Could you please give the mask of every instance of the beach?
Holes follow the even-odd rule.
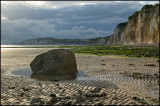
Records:
[[[144,58],[112,56],[111,55],[101,56],[85,54],[75,54],[77,63],[77,67],[78,71],[82,71],[84,73],[79,76],[74,80],[50,81],[40,81],[27,77],[13,75],[11,72],[18,69],[22,69],[30,67],[30,64],[34,58],[38,55],[52,49],[54,48],[2,48],[1,51],[1,105],[30,105],[32,100],[38,97],[42,105],[48,104],[55,105],[64,105],[68,104],[75,105],[144,105],[142,104],[150,105],[148,104],[159,105],[158,97],[159,99],[159,62],[157,58]],[[56,96],[53,100],[53,95]]]

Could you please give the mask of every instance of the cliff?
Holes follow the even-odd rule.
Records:
[[[60,45],[63,44],[61,45],[66,44],[70,44],[73,45],[71,44],[75,45],[73,44],[77,45],[75,44],[80,45],[88,44],[88,40],[86,39],[87,40],[83,39],[85,40],[81,39],[63,39],[49,38],[36,38],[34,39],[28,39],[21,42],[21,44],[30,45],[45,45],[60,44]]]
[[[110,36],[110,37],[108,41],[107,40],[106,45],[110,45],[114,44],[114,34],[113,34],[111,35]]]
[[[64,39],[48,38],[42,38],[28,39],[21,42],[20,44],[27,45],[56,45],[54,44],[58,45],[62,45],[66,44],[71,45],[105,45],[109,38],[109,36],[105,37],[101,37],[97,38],[96,36],[96,38],[88,39]]]
[[[125,24],[125,23],[117,25],[114,32],[113,37],[111,37],[108,43],[111,44],[125,44],[123,45],[132,44],[158,44],[159,42],[159,6],[158,4],[156,5],[146,5],[140,10],[142,11],[135,12],[132,16],[128,17],[128,23]],[[110,42],[113,40],[115,42]]]
[[[126,28],[127,22],[123,23],[121,23],[117,25],[114,31],[113,37],[111,37],[111,41],[109,41],[113,43],[111,44],[123,44],[123,40],[124,38],[122,34],[125,28]],[[113,39],[113,40],[112,41],[112,39]]]

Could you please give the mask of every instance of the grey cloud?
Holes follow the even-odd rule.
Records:
[[[84,38],[82,39],[88,38],[104,36],[107,36],[113,33],[115,26],[119,23],[127,21],[127,17],[131,15],[142,7],[142,4],[138,4],[135,2],[119,2],[121,3],[113,2],[105,2],[92,5],[88,4],[88,5],[79,6],[81,5],[72,6],[66,3],[64,7],[63,8],[63,3],[54,2],[48,1],[47,3],[51,5],[56,5],[62,8],[53,9],[49,8],[34,8],[30,6],[21,4],[9,5],[9,7],[3,7],[2,5],[1,15],[2,13],[4,18],[5,16],[7,19],[2,20],[2,36],[2,40],[17,41],[21,41],[27,39],[39,37],[45,37],[66,38]],[[133,7],[135,6],[136,8]]]
[[[94,29],[86,28],[83,26],[76,26],[74,27],[70,30],[58,30],[54,29],[56,28],[54,24],[46,24],[49,22],[43,21],[40,22],[40,21],[26,20],[22,19],[24,20],[12,21],[3,21],[2,24],[2,40],[7,41],[5,40],[14,41],[19,41],[32,38],[45,37],[65,38],[82,38],[83,36],[83,40],[85,38],[89,38],[99,36],[99,35],[104,36],[108,33],[107,31],[103,31]],[[98,34],[97,35],[97,30],[100,33]],[[25,24],[26,23],[28,24]]]

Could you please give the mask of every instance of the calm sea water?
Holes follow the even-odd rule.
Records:
[[[81,45],[1,45],[2,48],[8,47],[6,48],[11,47],[11,48],[14,47],[22,47],[20,48],[27,47],[54,47],[67,46],[83,46]]]

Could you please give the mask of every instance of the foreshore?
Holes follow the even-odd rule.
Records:
[[[35,56],[42,53],[52,49],[53,48],[16,48],[12,49],[8,48],[3,48],[1,52],[2,53],[1,60],[1,105],[29,105],[33,103],[34,99],[38,98],[40,104],[44,105],[48,104],[53,105],[68,105],[66,104],[75,105],[144,105],[142,104],[150,105],[148,104],[154,105],[158,105],[159,103],[158,99],[159,95],[159,64],[158,59],[154,58],[138,58],[132,57],[126,58],[128,57],[104,56],[100,56],[84,54],[76,54],[76,57],[78,69],[84,71],[86,77],[86,80],[83,75],[82,78],[73,80],[57,81],[40,81],[33,79],[25,77],[15,76],[9,73],[12,71],[21,68],[25,67],[29,67],[30,62],[34,59]]]

